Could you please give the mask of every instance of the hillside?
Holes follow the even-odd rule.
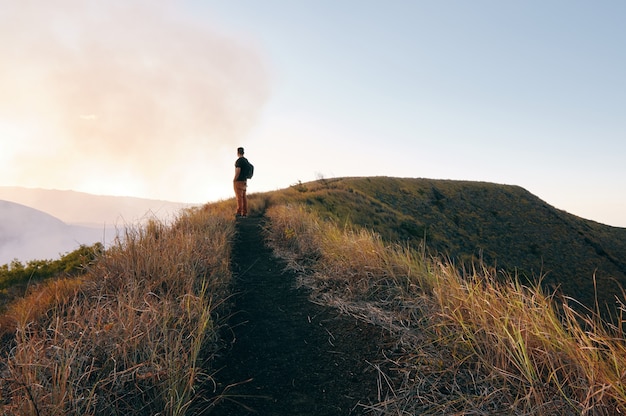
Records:
[[[600,304],[615,305],[615,295],[621,295],[620,286],[626,286],[626,229],[608,226],[578,217],[553,207],[521,187],[478,182],[424,179],[378,177],[329,179],[295,185],[288,189],[266,194],[273,200],[303,203],[340,223],[348,223],[374,230],[389,242],[398,243],[406,242],[417,247],[425,240],[427,249],[434,254],[447,256],[460,267],[469,267],[481,258],[486,266],[511,273],[516,273],[523,279],[535,280],[543,275],[543,283],[550,288],[560,287],[563,292],[592,307],[594,303],[594,274]]]
[[[479,223],[488,211],[494,217],[511,216],[500,228],[512,227],[515,215],[536,221],[535,209],[558,224],[552,215],[563,215],[520,188],[478,183],[384,178],[352,178],[310,183],[275,192],[251,195],[251,217],[234,220],[232,199],[186,211],[171,225],[152,221],[109,248],[104,256],[84,260],[80,277],[66,275],[44,282],[7,307],[0,320],[5,339],[0,381],[3,414],[78,414],[295,414],[404,414],[565,414],[614,415],[626,410],[623,376],[626,361],[621,328],[578,313],[566,304],[558,304],[535,287],[523,287],[489,270],[477,270],[464,277],[458,273],[461,263],[471,261],[472,253],[453,265],[396,242],[403,239],[416,247],[438,235],[445,247],[453,247],[459,230],[434,227],[437,210],[448,213],[450,206],[461,206],[455,192],[473,200],[473,211],[456,211],[458,226],[473,215],[483,233],[499,226]],[[423,205],[419,219],[395,200],[400,193],[415,206]],[[516,214],[511,207],[495,210],[493,198],[526,207]],[[608,245],[615,230],[596,225]],[[379,229],[385,238],[357,226],[343,227],[351,223]],[[418,195],[434,195],[430,211]],[[457,240],[482,243],[465,232]],[[504,236],[510,240],[523,237],[510,232]]]

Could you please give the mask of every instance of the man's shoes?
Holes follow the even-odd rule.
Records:
[[[245,218],[248,216],[246,215],[245,215],[237,213],[235,216],[237,218]]]

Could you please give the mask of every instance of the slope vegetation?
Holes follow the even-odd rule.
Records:
[[[215,392],[202,390],[201,385],[211,385],[211,356],[218,346],[217,332],[230,281],[229,258],[234,222],[221,213],[208,208],[184,211],[171,225],[151,220],[141,227],[127,228],[111,247],[72,261],[63,261],[68,267],[36,283],[30,281],[23,297],[15,298],[0,311],[0,415],[169,415],[202,414]],[[12,268],[3,268],[3,272],[10,275],[23,270]],[[37,263],[30,266],[49,268],[47,263]]]
[[[597,298],[601,310],[613,310],[616,295],[621,296],[621,288],[626,282],[626,229],[609,226],[581,218],[557,209],[520,187],[479,182],[379,177],[329,179],[295,185],[288,189],[266,194],[272,201],[300,202],[341,224],[349,224],[372,229],[390,243],[407,243],[417,248],[423,243],[433,253],[449,257],[459,268],[470,269],[478,260],[500,271],[517,275],[523,280],[535,282],[541,279],[544,285],[552,289],[557,288],[564,294],[573,297],[588,307],[595,308]]]
[[[233,199],[187,211],[171,224],[150,221],[138,229],[127,229],[115,245],[82,260],[77,274],[66,271],[29,288],[24,297],[8,304],[1,315],[0,412],[7,415],[106,414],[233,414],[226,405],[237,401],[237,415],[249,407],[271,411],[305,408],[316,414],[330,414],[337,409],[383,415],[426,414],[612,415],[626,412],[626,392],[623,387],[626,350],[622,326],[603,322],[597,314],[584,314],[572,308],[573,302],[546,294],[540,285],[524,285],[501,271],[520,271],[531,281],[549,268],[548,280],[575,294],[577,278],[593,292],[593,281],[580,270],[596,270],[598,284],[622,280],[623,230],[597,224],[554,209],[521,188],[483,183],[383,178],[345,178],[300,184],[284,190],[251,196],[251,217],[234,224]],[[293,289],[294,280],[307,289],[316,306],[307,304],[302,291]],[[319,381],[324,374],[331,375],[332,383]],[[269,248],[283,260],[274,263]],[[447,254],[456,264],[440,258],[438,253]],[[614,295],[605,287],[604,300]],[[480,258],[494,266],[482,268]],[[571,269],[570,281],[562,276]]]

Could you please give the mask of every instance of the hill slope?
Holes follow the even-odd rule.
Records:
[[[481,258],[487,266],[493,266],[531,280],[544,276],[542,282],[552,288],[560,287],[563,293],[572,296],[588,306],[594,306],[594,274],[596,281],[600,304],[615,305],[615,295],[621,295],[620,285],[626,287],[626,229],[604,225],[572,215],[557,209],[520,187],[478,182],[423,179],[375,177],[321,180],[297,185],[289,189],[266,194],[272,199],[303,203],[336,220],[373,229],[389,242],[407,242],[417,246],[425,239],[427,248],[432,252],[448,256],[460,266],[466,267]]]

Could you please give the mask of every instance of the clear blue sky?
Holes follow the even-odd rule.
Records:
[[[53,9],[37,12],[0,0],[0,10],[9,8],[20,23],[0,29],[0,46],[12,63],[0,73],[0,85],[11,92],[0,104],[0,130],[4,162],[3,184],[48,187],[196,202],[230,197],[235,148],[242,144],[256,169],[250,192],[276,189],[321,177],[378,175],[486,181],[522,186],[556,207],[605,224],[626,227],[626,33],[626,2],[620,1],[326,1],[187,0],[176,2],[110,2],[114,7],[86,1],[90,6],[77,8],[75,2],[60,0]],[[19,137],[24,146],[9,146],[5,137]],[[33,174],[44,165],[51,174]],[[41,136],[51,148],[41,151]],[[18,76],[24,83],[7,87]]]

